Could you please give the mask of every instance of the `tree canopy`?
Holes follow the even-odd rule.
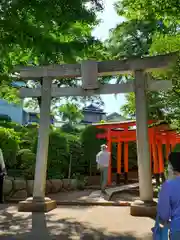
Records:
[[[180,15],[179,2],[178,0],[169,0],[171,1],[165,0],[151,0],[153,1],[145,0],[123,0],[121,1],[119,0],[116,5],[116,7],[118,14],[122,16],[122,15],[128,18],[141,19],[146,19],[150,17],[148,16],[153,16],[160,20],[164,19],[166,20],[171,19],[175,19],[173,20],[178,21]]]
[[[62,119],[63,121],[67,121],[70,126],[71,124],[71,126],[75,123],[76,123],[81,120],[82,120],[83,116],[82,112],[81,111],[77,105],[73,103],[68,103],[61,105],[57,110],[57,115],[58,115],[63,118]]]
[[[130,57],[139,57],[169,53],[171,52],[180,51],[180,36],[179,25],[180,23],[179,18],[180,14],[177,1],[164,1],[134,0],[136,1],[128,0],[122,0],[115,3],[115,8],[119,16],[125,16],[125,21],[119,24],[113,29],[111,31],[110,37],[107,42],[107,46],[113,59],[120,59]],[[148,110],[149,118],[158,119],[179,119],[180,115],[179,107],[180,105],[180,86],[179,82],[180,74],[180,57],[175,64],[170,69],[156,72],[149,73],[152,79],[173,80],[173,89],[166,92],[161,91],[159,92],[147,92],[148,102]],[[121,110],[125,116],[135,118],[135,98],[134,93],[126,94],[126,103],[122,106]],[[120,76],[121,81],[133,80],[135,76],[124,76]]]
[[[30,63],[38,64],[38,62],[45,63],[53,62],[68,61],[76,59],[77,53],[80,54],[82,50],[95,41],[91,36],[91,29],[97,24],[96,17],[96,11],[102,9],[102,5],[100,1],[96,0],[89,0],[62,1],[52,0],[54,1],[42,0],[39,1],[35,0],[30,1],[26,0],[24,1],[1,1],[0,21],[1,27],[1,37],[0,44],[3,55],[6,53],[8,54],[17,49],[16,54],[18,53],[18,50],[28,50],[31,55]],[[87,8],[87,3],[91,3],[91,7]]]
[[[103,58],[103,48],[102,43],[93,37],[91,33],[94,27],[98,24],[98,20],[96,14],[103,9],[103,1],[99,0],[70,0],[62,1],[52,0],[54,1],[42,0],[23,1],[1,1],[0,6],[0,22],[1,28],[0,51],[1,56],[0,63],[0,78],[3,82],[5,88],[8,93],[0,93],[2,97],[8,100],[14,99],[17,103],[19,99],[16,94],[17,90],[11,90],[9,84],[17,78],[12,78],[11,73],[16,65],[40,65],[66,63],[72,63],[84,59],[96,57]],[[64,84],[68,86],[77,85],[77,81],[73,79],[66,79],[59,81],[57,78],[56,84],[60,85]],[[38,101],[31,101],[32,105],[36,105]]]

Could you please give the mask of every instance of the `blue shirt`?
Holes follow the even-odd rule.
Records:
[[[176,177],[174,179],[168,180],[163,184],[160,192],[159,195],[157,210],[159,216],[161,220],[166,222],[170,220],[171,220],[170,224],[170,228],[171,232],[178,231],[180,231],[180,176]]]

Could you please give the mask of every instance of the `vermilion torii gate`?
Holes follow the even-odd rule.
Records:
[[[176,145],[176,144],[180,144],[180,134],[170,129],[167,123],[159,122],[159,124],[155,124],[159,121],[152,120],[148,120],[149,127],[148,130],[150,158],[151,167],[152,171],[155,175],[159,175],[164,173],[164,160],[168,161],[168,157],[171,151]],[[112,147],[112,143],[117,143],[117,155],[116,160],[117,168],[117,173],[120,174],[122,173],[122,167],[123,165],[125,175],[129,172],[128,153],[128,143],[136,141],[136,121],[123,121],[125,122],[109,123],[101,123],[93,124],[96,128],[105,130],[103,133],[99,133],[95,136],[99,139],[104,139],[107,141],[107,145],[110,152]],[[108,175],[108,184],[111,185],[112,181],[112,171],[111,158],[110,161]],[[124,148],[124,155],[122,160],[122,148]],[[163,154],[163,152],[163,145],[165,150]]]
[[[150,162],[148,136],[147,119],[146,92],[147,90],[151,91],[168,90],[171,86],[171,81],[155,81],[147,79],[147,70],[166,68],[175,58],[176,54],[172,53],[172,54],[156,56],[152,57],[128,59],[116,61],[109,61],[97,62],[92,60],[82,61],[81,64],[67,64],[47,66],[27,67],[18,67],[15,71],[19,71],[21,79],[43,79],[43,83],[41,88],[31,89],[24,88],[20,89],[20,95],[22,98],[29,97],[36,97],[41,96],[42,102],[40,110],[40,122],[38,143],[36,161],[35,177],[34,184],[33,198],[31,198],[19,203],[19,211],[48,211],[56,207],[56,203],[50,199],[45,198],[45,190],[47,163],[47,160],[49,137],[50,113],[51,97],[74,96],[87,96],[103,94],[110,94],[125,93],[135,91],[136,109],[136,128],[139,176],[140,192],[140,199],[144,202],[152,202],[153,197]],[[133,73],[135,77],[135,81],[131,81],[126,83],[116,84],[108,84],[100,85],[98,81],[98,76],[104,76],[106,75],[113,76],[124,73]],[[77,78],[77,77],[82,79],[82,86],[74,88],[70,87],[63,87],[57,88],[52,85],[52,80],[58,78]]]

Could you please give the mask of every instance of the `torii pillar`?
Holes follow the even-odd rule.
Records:
[[[147,89],[147,76],[143,70],[136,70],[135,73],[134,90],[135,94],[136,116],[136,125],[137,147],[138,165],[139,183],[140,201],[135,201],[131,206],[131,215],[136,216],[150,216],[154,217],[156,214],[156,204],[153,200],[153,195],[152,176],[150,159],[149,142],[148,134],[147,99],[146,93]]]
[[[18,209],[21,212],[47,212],[56,208],[56,201],[49,198],[45,197],[46,177],[47,168],[48,150],[49,142],[50,120],[51,95],[51,93],[52,79],[48,77],[44,77],[42,86],[41,91],[41,95],[40,118],[40,124],[38,137],[38,141],[36,159],[35,175],[34,182],[33,197],[28,198],[24,201],[19,202]]]

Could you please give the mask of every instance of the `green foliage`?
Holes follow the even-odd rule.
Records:
[[[67,142],[68,140],[69,152],[69,164],[71,160],[71,176],[78,173],[81,175],[85,175],[85,174],[89,173],[88,165],[86,161],[84,160],[83,156],[83,152],[80,140],[80,137],[78,136],[67,134],[66,133]]]
[[[1,113],[0,118],[0,122],[11,122],[11,118],[7,115],[2,115]]]
[[[2,34],[1,43],[4,48],[0,50],[5,54],[8,54],[10,64],[13,60],[20,63],[24,62],[28,63],[31,59],[36,64],[43,61],[54,61],[71,60],[79,54],[84,54],[83,49],[86,49],[89,44],[93,43],[93,40],[90,35],[92,28],[96,23],[95,9],[101,10],[102,5],[100,8],[100,1],[92,1],[96,7],[92,8],[88,8],[84,5],[89,1],[82,1],[78,0],[74,1],[68,1],[64,2],[55,0],[51,2],[44,0],[42,1],[36,1],[29,3],[29,1],[17,2],[12,4],[6,3],[1,3],[1,22],[0,20]],[[42,10],[46,5],[46,10],[42,11]],[[19,51],[14,52],[15,48]]]
[[[49,147],[48,154],[47,173],[47,178],[61,178],[67,176],[68,172],[69,156],[69,149],[67,139],[65,135],[61,132],[57,130],[55,131],[51,131],[50,135],[49,136]],[[36,153],[37,147],[37,139],[38,141],[37,137],[33,147],[33,152]]]
[[[29,149],[21,149],[17,152],[16,159],[16,167],[19,168],[20,168],[23,163],[23,160],[22,159],[24,154],[27,154],[31,152],[31,150]]]
[[[18,134],[12,129],[4,128],[0,128],[0,148],[2,149],[4,158],[5,159],[5,163],[7,168],[12,168],[15,166],[16,162],[16,155],[19,148],[19,142],[20,140]]]
[[[19,137],[20,141],[19,142],[19,147],[23,149],[29,148],[32,149],[32,147],[34,140],[37,136],[38,132],[38,129],[39,125],[35,124],[29,125],[25,127],[17,123],[13,122],[5,121],[1,121],[0,119],[0,126],[6,128],[13,129]]]
[[[107,122],[105,120],[101,120],[100,123],[103,124]]]
[[[77,127],[70,125],[72,124],[66,123],[68,124],[63,124],[61,127],[62,132],[67,133],[73,134],[77,134],[81,131],[80,130],[76,128]]]
[[[136,142],[129,142],[128,147],[128,156],[129,166],[129,170],[132,169],[137,169],[138,165],[137,167],[137,151]]]
[[[153,73],[153,77],[159,79],[168,80],[172,80],[173,84],[173,88],[167,92],[159,91],[161,92],[147,92],[148,102],[148,114],[150,119],[157,119],[161,120],[165,119],[170,120],[174,120],[179,119],[180,115],[180,86],[179,81],[180,83],[180,54],[173,66],[165,71],[159,71]],[[153,55],[158,53],[161,54],[168,53],[180,50],[180,35],[178,34],[171,35],[166,35],[156,34],[153,39],[153,42],[149,53]],[[125,116],[135,117],[135,97],[134,93],[129,93],[131,94],[126,94],[126,102],[121,109]]]
[[[134,57],[136,56],[141,57],[143,56],[163,54],[178,51],[180,51],[179,23],[179,9],[176,1],[165,2],[153,0],[154,1],[142,0],[123,0],[117,2],[115,7],[118,15],[123,16],[127,19],[118,25],[111,32],[110,37],[107,42],[107,46],[112,58],[117,59],[121,58]],[[149,74],[152,79],[173,80],[173,89],[167,92],[159,91],[161,92],[147,92],[148,104],[148,117],[151,119],[157,119],[161,120],[166,119],[177,120],[180,116],[179,108],[180,104],[179,100],[180,98],[180,56],[175,63],[169,69],[160,71],[154,71]],[[126,117],[135,118],[135,100],[134,93],[126,94],[126,103],[122,106],[121,110]],[[118,77],[118,82],[123,81],[129,81],[134,80],[133,76],[126,75]]]
[[[180,144],[176,144],[176,145],[172,151],[175,152],[180,152]]]
[[[16,131],[21,131],[23,128],[23,126],[11,121],[4,119],[0,119],[0,126],[6,128],[14,129]]]
[[[7,81],[4,81],[4,75],[2,78],[3,78],[1,82],[0,95],[0,99],[5,99],[9,102],[13,102],[15,104],[20,104],[20,98],[18,96],[18,90],[15,88],[7,84]],[[1,76],[2,72],[1,71],[0,78],[2,77]],[[1,65],[1,60],[0,63]]]
[[[105,143],[105,140],[101,139],[97,139],[96,135],[99,133],[103,133],[105,131],[101,129],[98,129],[94,126],[87,126],[83,131],[81,135],[81,141],[83,150],[83,154],[84,162],[85,162],[92,167],[96,167],[96,156],[97,154],[100,150],[100,146]]]
[[[126,21],[117,25],[116,28],[111,30],[110,36],[106,44],[113,58],[118,59],[137,56],[141,57],[142,56],[148,55],[150,46],[151,46],[153,33],[155,32],[156,28],[156,21],[155,19],[151,19],[144,21],[140,20],[136,20],[132,20]]]
[[[148,114],[148,118],[151,119],[163,120],[165,118],[165,114],[164,110],[166,110],[165,107],[163,98],[164,94],[165,93],[151,92],[147,92],[147,98]],[[135,118],[135,111],[136,113],[135,104],[135,94],[133,93],[125,94],[126,102],[121,108],[121,110],[124,116],[129,117],[133,119]]]
[[[131,119],[135,118],[135,97],[134,93],[130,93],[125,95],[126,103],[120,108],[122,109],[120,109],[123,114],[123,116],[128,117],[132,118]]]
[[[164,20],[166,24],[169,20],[179,21],[178,16],[180,15],[179,4],[178,0],[169,0],[171,1],[165,0],[155,0],[151,1],[147,0],[134,0],[136,1],[128,0],[123,0],[121,1],[119,0],[117,4],[116,5],[117,10],[119,15],[123,15],[123,16],[128,18],[129,19],[146,19],[153,16],[160,20]]]
[[[34,179],[35,168],[36,156],[30,149],[22,149],[18,151],[16,159],[16,164],[17,169],[23,170],[22,173],[23,177],[26,179]]]
[[[67,121],[69,125],[73,126],[73,124],[78,122],[78,121],[82,120],[83,116],[81,111],[76,104],[72,103],[68,103],[61,105],[58,109],[58,115],[62,117],[62,120]]]
[[[53,130],[50,132],[49,141],[48,160],[47,167],[47,179],[58,178],[67,178],[70,170],[70,177],[74,177],[81,180],[80,181],[84,187],[84,180],[82,181],[83,176],[87,176],[93,172],[94,174],[96,171],[96,155],[100,150],[100,145],[106,142],[104,140],[100,140],[96,138],[96,134],[103,132],[103,130],[97,129],[93,126],[87,126],[82,133],[80,137],[80,135],[71,134],[62,132],[62,130]],[[34,175],[37,144],[37,128],[29,128],[22,127],[22,134],[20,134],[13,129],[0,128],[0,137],[1,143],[0,147],[2,148],[4,155],[6,164],[9,169],[13,169],[19,171],[18,177],[23,177],[26,179],[33,179]],[[135,167],[137,163],[136,158],[136,148],[134,143],[129,144],[129,168]],[[117,162],[117,151],[116,144],[113,144],[112,149],[112,160],[113,168],[116,168]],[[9,174],[16,174],[9,170]],[[20,145],[21,149],[18,149]]]
[[[101,11],[103,7],[101,0],[80,0],[70,1],[72,0],[63,1],[55,0],[51,2],[47,0],[35,1],[26,1],[1,2],[1,15],[0,22],[1,28],[0,51],[1,56],[0,63],[0,76],[1,82],[0,97],[9,101],[19,103],[18,90],[10,86],[10,84],[13,80],[17,80],[16,76],[12,76],[11,74],[14,70],[14,66],[20,65],[23,66],[32,66],[52,64],[71,63],[93,57],[103,58],[103,44],[92,36],[91,32],[98,23],[96,16],[97,11]],[[63,81],[56,78],[56,83],[68,86],[75,82],[77,86],[77,81],[70,79]],[[60,99],[53,99],[56,103]],[[37,99],[34,99],[36,103],[37,107]],[[44,11],[41,10],[46,6]],[[87,7],[87,3],[90,7]],[[34,80],[35,85],[37,85]]]
[[[35,142],[38,136],[38,131],[39,125],[35,124],[33,125],[29,125],[23,128],[23,131],[22,131],[20,147],[23,148],[28,148],[32,150],[33,150]]]
[[[26,127],[29,129],[38,129],[39,128],[39,124],[34,122],[35,123],[29,123]]]

